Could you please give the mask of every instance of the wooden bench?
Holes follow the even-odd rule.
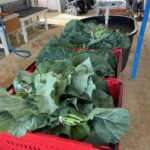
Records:
[[[21,24],[21,30],[23,34],[25,44],[26,43],[28,42],[28,38],[27,29],[28,27],[33,26],[33,28],[38,21],[39,23],[39,17],[40,15],[44,15],[45,21],[45,29],[48,30],[48,27],[46,14],[48,10],[48,8],[42,7],[30,7],[32,6],[28,4],[28,1],[25,2],[21,1],[18,0],[18,1],[6,3],[0,6],[1,7],[1,11],[3,12],[7,12],[16,13],[19,15],[19,19]]]
[[[45,29],[48,30],[47,18],[46,14],[48,10],[47,8],[39,7],[31,7],[22,11],[18,12],[20,18],[18,19],[20,19],[21,27],[23,34],[24,38],[24,42],[27,43],[28,41],[27,28],[31,26],[33,26],[38,23],[39,23],[39,17],[40,15],[44,15],[45,23],[44,21],[45,27]],[[27,21],[28,23],[28,24],[26,23]]]
[[[20,23],[19,18],[17,14],[7,13],[0,13],[0,15],[2,18],[3,23],[5,27],[6,34],[9,36],[12,34],[15,34],[16,36],[17,45],[18,44],[20,44],[19,31],[20,33]],[[0,39],[1,43],[0,48],[3,48],[5,52],[6,55],[10,54],[9,53],[9,51],[7,43],[5,36],[5,32],[4,34],[3,29],[1,25],[0,27]]]

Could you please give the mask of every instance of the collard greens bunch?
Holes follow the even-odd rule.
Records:
[[[78,47],[97,48],[106,48],[110,49],[117,48],[125,49],[126,50],[130,48],[130,41],[126,34],[122,32],[118,29],[113,31],[113,30],[108,29],[108,28],[101,24],[97,24],[95,21],[83,23],[82,21],[76,20],[72,20],[65,26],[64,30],[61,35],[61,38],[64,38],[69,41],[69,43],[73,44],[73,45]]]
[[[71,59],[74,59],[74,63],[77,64],[81,62],[85,59],[89,57],[91,58],[92,66],[94,67],[94,71],[101,77],[116,77],[116,74],[118,65],[118,61],[116,58],[115,54],[111,51],[107,49],[96,49],[84,50],[77,53],[78,52],[74,52],[74,48],[67,43],[63,42],[66,40],[59,39],[55,37],[45,46],[39,55],[36,60],[36,63],[37,65],[43,62],[47,61]],[[64,47],[61,46],[65,43]]]
[[[118,30],[113,31],[107,28],[104,25],[100,24],[95,23],[97,22],[93,22],[83,23],[82,21],[76,20],[72,20],[65,26],[64,30],[59,38],[54,37],[53,39],[48,42],[42,50],[38,57],[37,56],[36,63],[38,64],[45,61],[54,60],[62,60],[67,59],[71,57],[71,53],[73,52],[75,48],[82,48],[91,50],[96,51],[94,55],[99,55],[100,60],[96,62],[99,63],[101,62],[103,67],[109,69],[111,73],[107,74],[103,68],[101,71],[106,73],[101,74],[101,77],[116,77],[116,74],[112,73],[113,72],[117,72],[117,65],[118,63],[116,59],[115,55],[111,50],[115,48],[128,49],[130,48],[130,41],[126,34]]]
[[[106,81],[100,78],[95,74],[90,57],[88,57],[83,62],[75,63],[72,59],[49,61],[38,64],[37,70],[32,74],[25,71],[19,71],[14,82],[15,95],[11,95],[6,91],[0,88],[0,131],[7,132],[18,137],[25,135],[27,131],[35,131],[66,137],[71,139],[80,140],[92,143],[96,145],[101,145],[112,143],[117,143],[122,137],[128,129],[130,120],[129,114],[127,110],[122,108],[114,108],[114,102],[112,97],[110,96]]]
[[[107,145],[111,143],[115,144],[120,140],[127,131],[130,123],[130,117],[128,111],[122,108],[115,108],[114,101],[110,95],[107,83],[103,78],[106,77],[115,77],[116,75],[118,62],[114,54],[110,49],[115,48],[123,48],[127,49],[130,45],[127,37],[117,30],[115,31],[110,31],[103,26],[92,23],[85,24],[80,21],[73,20],[67,24],[60,38],[54,38],[48,42],[39,55],[36,60],[37,69],[32,75],[25,71],[19,71],[13,84],[15,92],[14,95],[10,95],[6,90],[0,88],[0,131],[4,132],[8,132],[12,135],[18,137],[25,135],[28,131],[39,132],[65,137],[70,139],[79,140],[91,143],[97,146],[102,145]],[[91,48],[87,50],[77,52],[73,52],[75,47]]]

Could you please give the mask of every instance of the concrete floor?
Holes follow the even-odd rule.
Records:
[[[129,131],[123,139],[121,143],[121,150],[149,150],[150,144],[150,100],[149,96],[150,90],[150,73],[149,69],[150,63],[150,26],[149,22],[146,32],[144,40],[144,44],[142,50],[137,79],[134,81],[131,80],[131,73],[133,61],[134,52],[136,47],[137,41],[137,34],[135,37],[132,47],[131,52],[127,66],[122,75],[123,83],[124,81],[125,90],[124,107],[128,109],[131,115],[132,119],[132,123]],[[45,31],[39,35],[33,38],[30,42],[19,47],[19,49],[26,49],[31,50],[33,56],[27,59],[28,60],[23,60],[17,57],[13,53],[8,56],[0,59],[0,86],[6,88],[13,80],[15,76],[17,70],[24,69],[32,63],[46,42],[51,39],[53,35],[58,36],[63,29],[63,25],[65,25],[69,20],[75,18],[80,19],[86,16],[73,17],[65,14],[60,14],[52,13],[48,15],[48,21],[51,23],[58,24],[59,26],[58,28],[52,29],[48,31]],[[86,17],[89,15],[88,13]]]
[[[137,34],[134,39],[132,49],[127,66],[123,73],[123,80],[125,88],[125,92],[124,107],[128,109],[131,115],[132,119],[132,123],[129,131],[121,143],[122,147],[122,150],[149,150],[150,148],[150,95],[149,97],[150,91],[150,69],[149,71],[150,63],[150,23],[148,23],[147,29],[145,35],[140,61],[139,63],[139,67],[137,75],[137,79],[134,81],[131,80],[131,74],[133,61],[134,53],[136,46],[137,38]]]

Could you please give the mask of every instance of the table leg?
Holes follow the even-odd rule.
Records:
[[[18,30],[16,33],[16,40],[18,45],[20,45],[20,41],[19,32]]]
[[[6,56],[9,55],[9,50],[6,40],[4,33],[1,29],[0,31],[0,35],[2,43],[2,47],[4,48],[5,54]]]
[[[39,15],[36,16],[37,21],[41,20],[40,19]]]
[[[11,40],[9,39],[11,39],[11,35],[8,35],[7,33],[7,38],[10,44],[11,44]]]
[[[100,9],[97,5],[96,10],[96,16],[99,16],[100,10]]]
[[[34,24],[32,26],[35,31],[36,27],[35,29],[36,22],[35,24],[36,20],[36,17],[32,17],[31,22],[32,23]]]
[[[23,31],[24,42],[27,43],[28,41],[27,30],[26,32],[25,22],[23,20],[21,23],[22,33]]]
[[[46,13],[45,11],[44,13],[45,25],[45,29],[48,30],[48,26]]]

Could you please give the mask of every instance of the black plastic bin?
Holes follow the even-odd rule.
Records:
[[[138,29],[136,20],[130,17],[126,16],[111,15],[109,18],[109,23],[108,27],[115,29],[120,28],[124,30],[127,34],[130,40],[131,44],[132,47],[133,38],[136,33],[137,33]],[[97,22],[101,24],[105,24],[105,17],[103,16],[96,16],[92,17],[89,17],[81,20],[81,21],[86,22],[92,21],[92,20]],[[125,68],[127,63],[130,52],[131,46],[130,48],[125,50],[123,48],[122,57],[122,71]]]

